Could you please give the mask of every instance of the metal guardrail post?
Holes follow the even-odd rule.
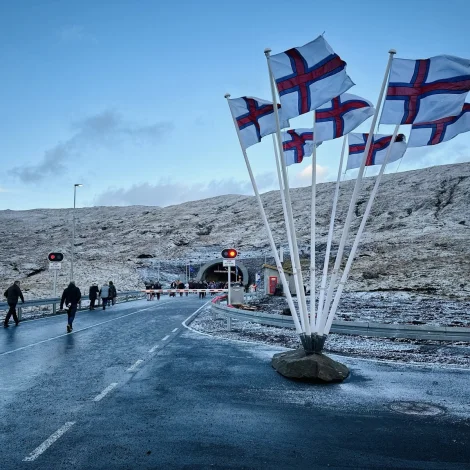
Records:
[[[56,314],[56,303],[53,303],[52,306],[53,306],[52,311],[53,309],[53,314]]]
[[[231,331],[232,322],[232,318],[229,316],[227,316],[227,331]]]

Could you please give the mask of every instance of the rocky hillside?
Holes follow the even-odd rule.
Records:
[[[347,288],[351,290],[406,290],[426,292],[444,296],[470,298],[470,162],[385,176],[368,223]],[[101,283],[111,279],[122,289],[142,288],[142,278],[148,275],[151,263],[158,259],[166,260],[162,267],[164,275],[175,276],[185,269],[176,264],[186,258],[201,262],[216,256],[221,249],[230,245],[240,249],[243,258],[259,258],[261,264],[268,249],[267,239],[254,197],[228,195],[164,208],[139,206],[125,207],[92,207],[76,209],[75,277],[79,286],[87,286],[93,281]],[[5,286],[19,278],[28,297],[51,295],[52,277],[48,270],[47,254],[51,251],[62,251],[66,256],[60,278],[60,289],[67,282],[72,224],[72,209],[39,209],[27,211],[0,211],[0,285]],[[334,183],[318,184],[317,199],[317,266],[321,270],[334,188]],[[297,231],[304,255],[308,255],[310,233],[310,188],[292,190]],[[281,203],[278,191],[262,195],[276,239],[286,247]],[[335,237],[335,249],[339,240],[354,182],[348,181],[342,184]],[[366,178],[356,206],[353,234],[358,227],[374,178]]]

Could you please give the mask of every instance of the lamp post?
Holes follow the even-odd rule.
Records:
[[[74,253],[74,249],[75,229],[75,218],[76,198],[76,191],[77,187],[79,187],[84,186],[81,184],[74,184],[74,197],[73,218],[73,225],[72,236],[71,257],[71,263],[70,280],[71,282],[74,278],[73,273]]]

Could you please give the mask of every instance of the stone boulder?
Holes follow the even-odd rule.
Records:
[[[307,355],[302,347],[295,350],[275,354],[272,359],[272,365],[274,369],[282,375],[288,378],[301,380],[311,382],[341,382],[349,376],[349,369],[344,365],[335,361],[323,354],[317,354]]]

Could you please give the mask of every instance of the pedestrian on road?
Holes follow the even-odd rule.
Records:
[[[110,296],[110,292],[109,285],[105,283],[104,283],[99,292],[99,294],[102,300],[103,310],[105,310]]]
[[[15,281],[13,285],[12,285],[4,292],[4,296],[7,298],[7,302],[9,306],[9,309],[4,321],[4,326],[6,329],[9,325],[9,320],[12,315],[16,326],[20,325],[19,324],[19,320],[16,313],[16,306],[20,297],[24,304],[24,298],[22,292],[20,288],[20,281]]]
[[[91,287],[89,289],[89,294],[90,304],[89,308],[90,310],[94,310],[95,308],[95,303],[98,297],[99,289],[97,283],[93,283]]]
[[[154,286],[155,289],[160,290],[162,289],[162,286],[159,281],[157,281]],[[158,300],[160,300],[160,297],[161,293],[157,291],[156,293],[157,299]]]
[[[183,282],[179,281],[178,284],[178,289],[180,290],[184,290],[185,286]],[[183,295],[183,292],[180,292],[180,297],[184,296]]]
[[[109,281],[110,299],[111,305],[113,305],[114,306],[116,302],[117,292],[116,288],[113,283],[112,281]]]
[[[67,307],[68,320],[67,325],[67,332],[69,333],[73,331],[72,325],[74,320],[78,305],[81,299],[81,293],[80,289],[76,286],[74,281],[70,281],[68,286],[63,292],[61,299],[60,306],[60,310],[63,310],[64,303]]]

